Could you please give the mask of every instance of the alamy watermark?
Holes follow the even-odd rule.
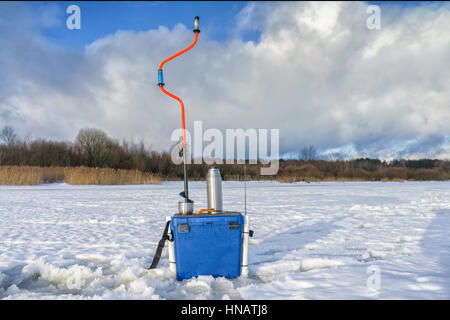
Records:
[[[380,267],[375,265],[372,265],[367,268],[367,274],[371,274],[370,275],[367,279],[366,283],[366,287],[370,290],[375,292],[380,290],[381,284],[381,271]]]
[[[366,25],[369,30],[377,30],[381,29],[381,10],[379,6],[377,5],[369,5],[366,10],[366,13],[369,14],[369,15],[366,21]]]
[[[81,10],[79,6],[77,5],[71,5],[67,7],[66,12],[66,13],[71,15],[66,19],[66,25],[67,29],[72,30],[77,29],[81,29]]]
[[[261,175],[274,175],[278,172],[279,166],[279,129],[230,129],[225,129],[225,136],[221,130],[214,128],[209,128],[203,132],[203,126],[202,121],[194,121],[193,140],[189,130],[186,130],[186,161],[189,165],[193,161],[194,165],[203,163],[210,164],[242,164],[247,163],[252,164],[260,163],[268,167],[261,167],[260,171]],[[178,142],[171,148],[171,158],[174,164],[179,164],[183,163],[182,148],[180,141],[182,134],[182,129],[180,128],[173,131],[171,137],[171,142]],[[202,146],[205,141],[207,146]],[[269,132],[270,134],[270,146],[269,143]],[[268,152],[270,147],[270,155]]]

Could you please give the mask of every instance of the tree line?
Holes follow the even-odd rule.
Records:
[[[107,135],[104,131],[94,128],[84,128],[79,131],[74,142],[64,141],[56,141],[44,139],[24,140],[20,139],[11,126],[5,126],[0,132],[0,166],[74,167],[108,168],[115,169],[137,170],[155,175],[168,180],[183,178],[183,167],[173,163],[169,152],[158,152],[150,150],[144,145],[143,141],[136,142],[124,140],[120,141]],[[260,176],[261,164],[246,164],[246,178],[254,180],[271,179],[288,182],[301,181],[342,180],[367,180],[371,181],[390,180],[450,180],[450,161],[434,159],[420,159],[416,160],[404,159],[385,161],[370,158],[344,159],[337,155],[320,156],[313,146],[303,147],[296,159],[280,159],[280,168],[276,176]],[[239,180],[244,179],[244,166],[237,164],[224,164],[218,165],[224,179]],[[210,165],[203,163],[189,165],[189,178],[193,180],[203,180]]]

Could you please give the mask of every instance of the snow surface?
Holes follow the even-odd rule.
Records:
[[[450,299],[450,182],[382,182],[286,184],[270,182],[249,182],[247,207],[254,236],[249,245],[249,277],[234,279],[214,278],[206,276],[178,282],[168,269],[168,256],[165,248],[157,270],[148,270],[165,224],[165,217],[175,213],[183,182],[167,182],[159,185],[119,186],[74,186],[56,184],[28,187],[0,186],[0,298],[5,299]],[[242,211],[244,206],[243,183],[223,182],[224,209]],[[189,189],[197,210],[206,206],[206,187],[204,182],[192,182]],[[374,268],[379,270],[379,286],[370,286]]]

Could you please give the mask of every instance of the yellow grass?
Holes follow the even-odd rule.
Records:
[[[145,173],[138,170],[117,170],[108,168],[68,167],[43,167],[21,166],[0,166],[0,185],[36,185],[44,183],[61,182],[65,182],[69,184],[84,185],[90,184],[101,185],[130,184],[155,184],[160,182],[160,178],[150,173]]]
[[[138,170],[126,170],[118,169],[118,170],[107,168],[98,168],[77,167],[73,168],[64,168],[65,177],[65,181],[70,184],[83,185],[91,184],[98,185],[136,184],[155,184],[161,180],[150,173],[144,173]]]

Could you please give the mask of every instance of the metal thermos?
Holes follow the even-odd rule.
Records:
[[[206,179],[207,183],[207,203],[209,209],[214,209],[218,212],[222,212],[222,182],[220,172],[217,167],[211,167],[208,171]]]

